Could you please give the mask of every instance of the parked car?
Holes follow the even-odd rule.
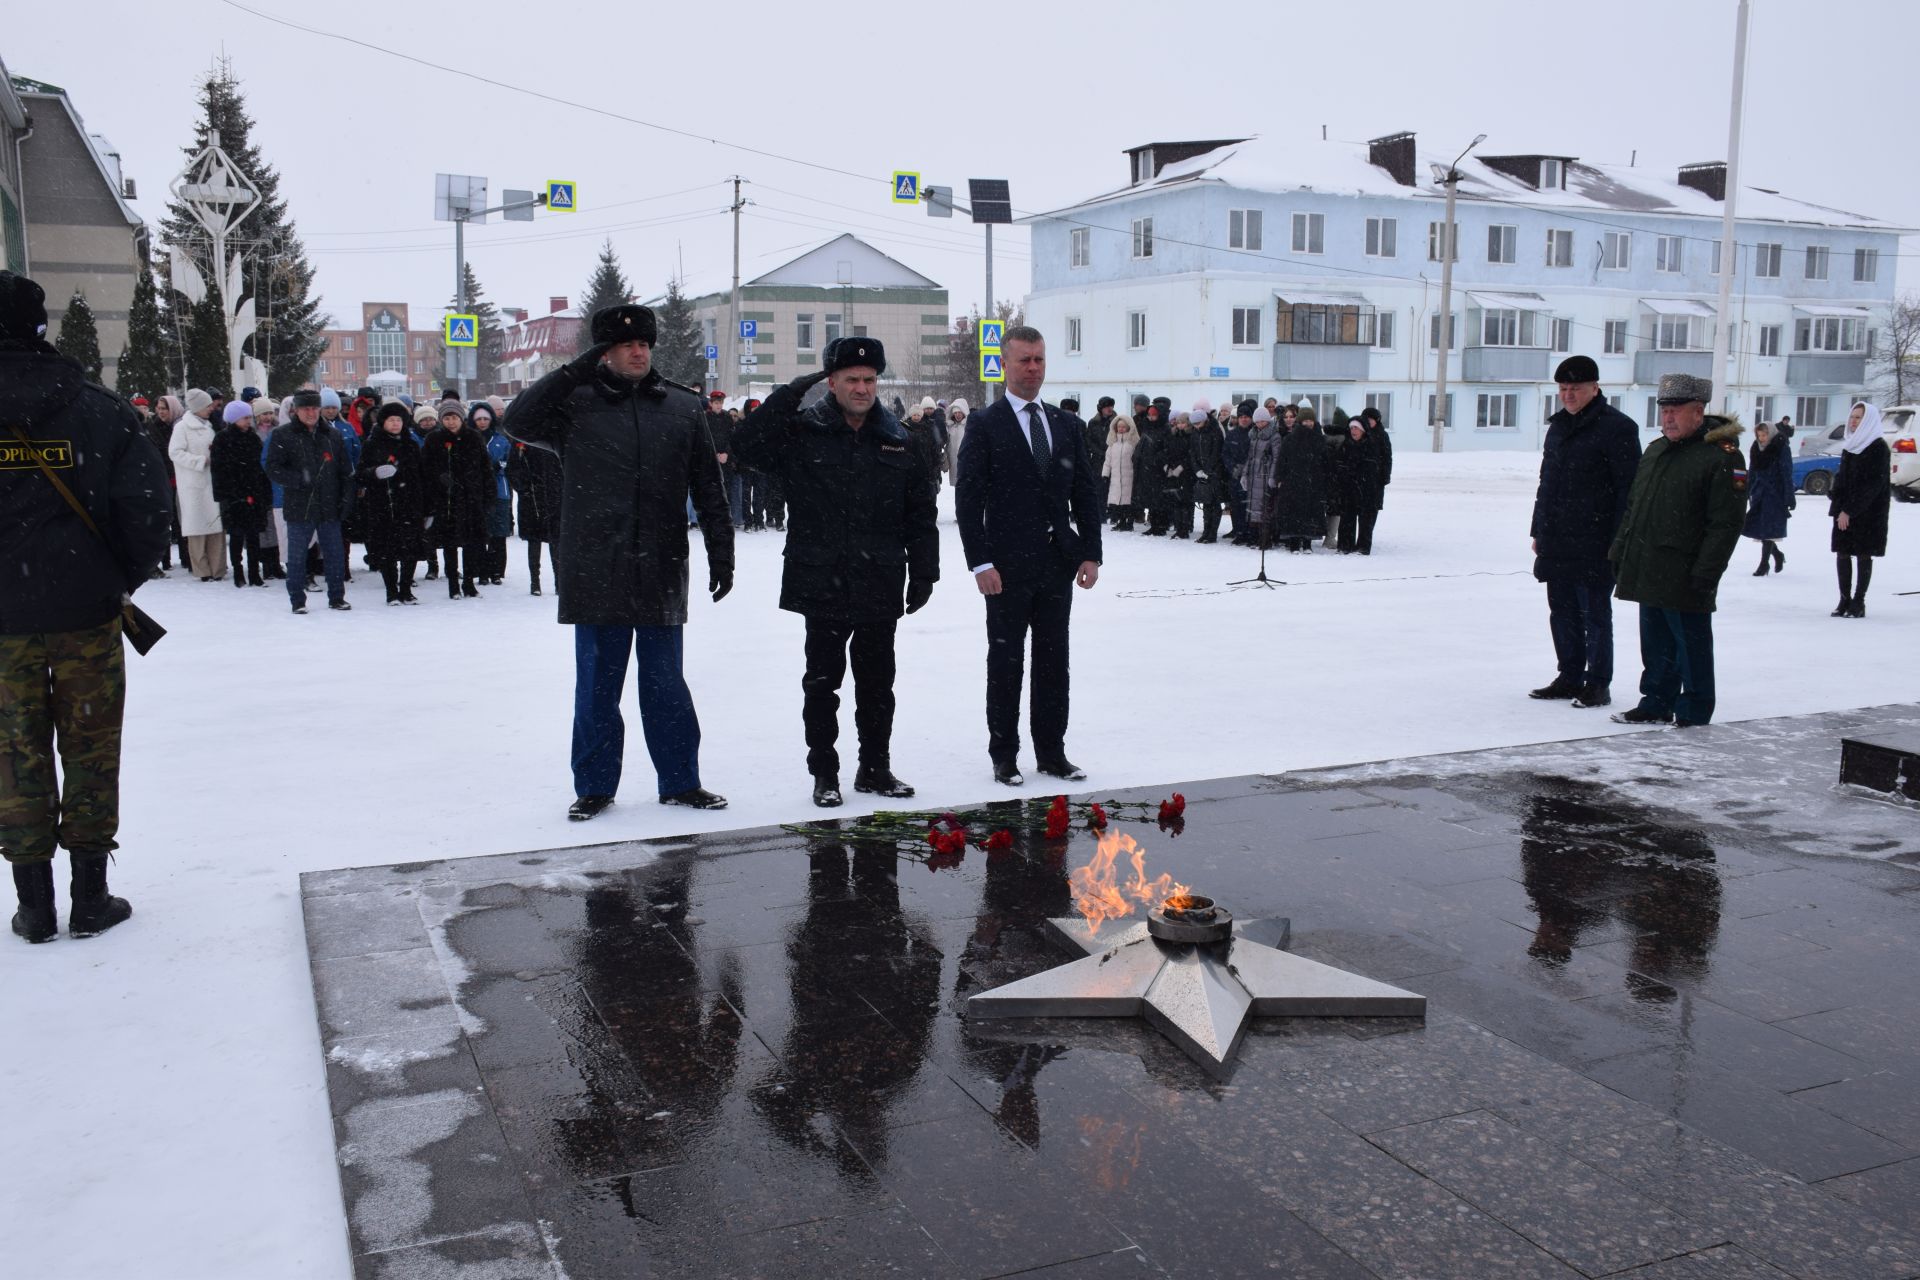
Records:
[[[1823,496],[1830,492],[1840,463],[1840,455],[1836,453],[1805,456],[1793,460],[1793,482],[1795,489],[1816,496]]]

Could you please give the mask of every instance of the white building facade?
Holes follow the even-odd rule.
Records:
[[[1049,339],[1049,392],[1090,405],[1100,396],[1169,395],[1176,406],[1272,396],[1355,412],[1372,404],[1403,437],[1427,438],[1439,351],[1445,163],[1418,152],[1410,133],[1362,144],[1315,142],[1291,148],[1256,140],[1155,144],[1130,151],[1132,183],[1121,190],[1029,220],[1034,276],[1025,314]],[[1650,433],[1657,422],[1651,399],[1663,373],[1709,374],[1718,316],[1724,164],[1688,166],[1670,182],[1643,169],[1585,164],[1575,157],[1532,154],[1478,157],[1459,164],[1446,448],[1537,448],[1556,405],[1551,371],[1568,352],[1593,356],[1606,394]],[[1732,313],[1734,349],[1716,388],[1746,420],[1790,418],[1807,429],[1839,422],[1864,386],[1892,305],[1902,228],[1761,190],[1740,193]]]

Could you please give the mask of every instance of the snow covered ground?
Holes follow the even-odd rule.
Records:
[[[299,907],[299,872],[769,824],[812,816],[799,722],[802,622],[776,609],[781,535],[741,535],[737,589],[717,607],[699,598],[687,637],[687,669],[704,727],[703,782],[733,801],[713,815],[658,807],[631,699],[627,781],[618,804],[590,826],[567,823],[571,632],[554,624],[554,597],[529,598],[519,543],[507,585],[456,605],[425,583],[419,609],[384,609],[377,580],[363,575],[350,591],[353,613],[291,616],[283,593],[169,579],[140,596],[172,634],[149,658],[131,657],[121,853],[113,881],[137,906],[134,921],[99,941],[0,946],[0,1130],[8,1138],[0,1185],[10,1275],[172,1277],[346,1277],[349,1268]],[[1279,591],[1224,589],[1256,568],[1253,552],[1110,533],[1099,586],[1075,597],[1072,758],[1090,772],[1087,790],[1629,732],[1593,712],[1524,697],[1554,673],[1543,591],[1530,577],[1527,529],[1537,458],[1518,454],[1424,455],[1403,444],[1372,557],[1269,555]],[[1920,592],[1920,508],[1898,505],[1864,622],[1829,619],[1836,595],[1822,501],[1803,500],[1782,577],[1751,578],[1757,555],[1744,541],[1723,586],[1716,636],[1723,721],[1920,699],[1913,640],[1920,635]],[[928,807],[998,798],[985,755],[983,610],[962,561],[944,493],[943,580],[927,609],[902,622],[894,765]],[[1618,705],[1631,705],[1639,667],[1632,607],[1616,616]],[[844,707],[843,745],[852,759],[851,705]]]

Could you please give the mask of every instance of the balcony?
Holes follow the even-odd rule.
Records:
[[[1362,381],[1369,377],[1371,347],[1357,344],[1294,343],[1275,343],[1274,348],[1274,379],[1283,382],[1313,382]]]
[[[1461,378],[1462,383],[1517,382],[1541,383],[1549,381],[1551,353],[1547,348],[1494,346],[1470,346],[1462,349]]]
[[[1866,356],[1863,352],[1845,353],[1803,352],[1788,355],[1786,383],[1790,388],[1859,388],[1866,380]]]
[[[1642,349],[1634,353],[1634,385],[1656,386],[1662,377],[1671,374],[1684,374],[1705,379],[1712,378],[1712,352],[1707,350],[1672,349],[1668,350]]]

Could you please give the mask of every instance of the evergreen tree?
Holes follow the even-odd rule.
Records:
[[[83,293],[76,289],[62,318],[54,344],[58,351],[79,363],[91,381],[99,383],[103,376],[103,364],[96,321]]]
[[[498,371],[506,346],[504,330],[497,307],[486,297],[470,261],[463,263],[466,300],[465,313],[478,316],[480,344],[476,351],[477,374],[468,388],[471,393],[481,397],[491,393],[498,382]],[[449,298],[449,310],[459,311],[459,298]]]
[[[704,387],[707,365],[704,354],[705,343],[690,300],[681,289],[681,281],[670,280],[667,293],[657,315],[658,337],[652,351],[652,366],[663,378],[695,388]]]
[[[583,320],[579,332],[578,351],[583,352],[594,345],[591,335],[591,318],[597,310],[631,301],[631,287],[621,269],[610,239],[604,242],[594,271],[588,281],[580,309]]]
[[[159,307],[156,285],[149,265],[143,260],[140,264],[129,316],[127,347],[122,352],[117,366],[116,389],[124,396],[144,395],[151,399],[165,392],[171,382],[167,361],[169,346],[164,321]]]
[[[210,291],[201,303],[191,306],[185,325],[185,353],[187,386],[206,390],[225,389],[236,392],[240,389],[225,386],[232,377],[225,320],[218,297]]]
[[[201,119],[196,123],[193,143],[182,149],[189,160],[207,146],[217,130],[223,150],[261,193],[261,201],[229,238],[229,253],[242,249],[252,263],[244,275],[254,290],[257,325],[245,348],[269,366],[269,395],[286,395],[308,380],[326,342],[321,332],[330,322],[313,290],[314,273],[279,189],[279,175],[249,139],[253,124],[229,61],[223,59],[200,85]],[[217,297],[217,273],[211,260],[211,239],[182,202],[170,203],[163,224],[163,239],[189,252],[207,282],[210,294]],[[229,379],[223,355],[218,384]]]

